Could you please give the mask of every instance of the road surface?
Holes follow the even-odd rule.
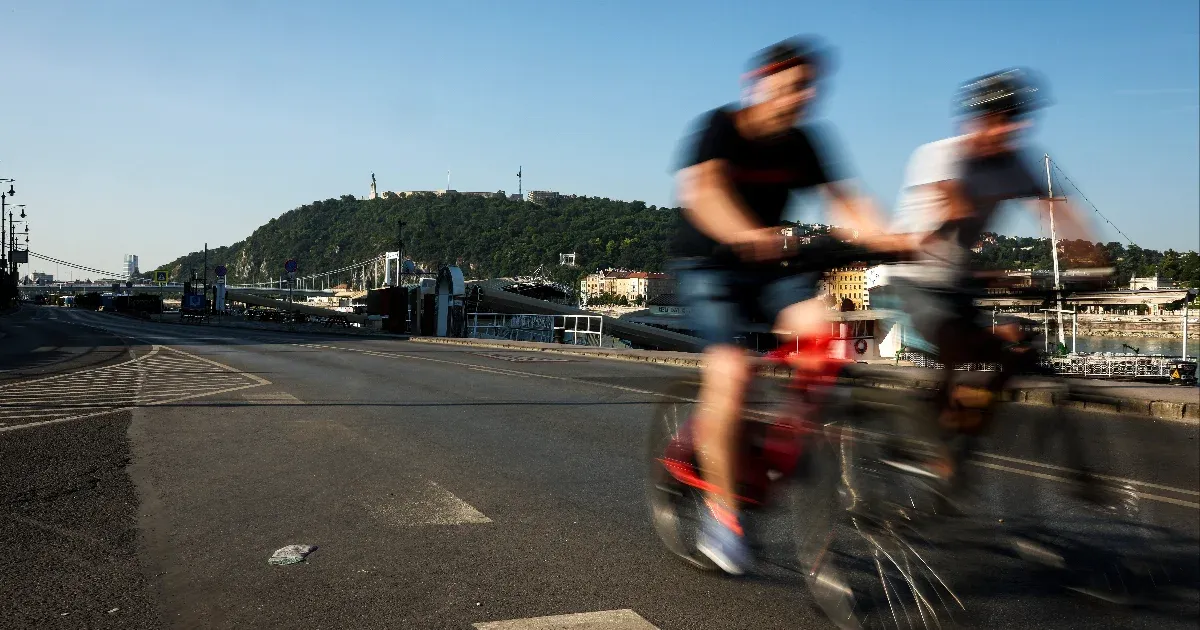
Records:
[[[829,628],[799,585],[784,535],[768,541],[768,561],[757,576],[732,580],[691,570],[665,554],[651,531],[643,497],[642,445],[651,407],[669,382],[684,371],[664,366],[398,341],[146,323],[114,315],[51,307],[29,307],[0,320],[0,486],[0,595],[0,627],[225,628],[662,628]],[[1200,467],[1195,424],[1096,414],[1088,418],[1090,445],[1115,443],[1104,472],[1125,481],[1138,519],[1166,527],[1183,541],[1179,560],[1194,575],[1200,528]],[[1116,607],[1052,589],[1005,558],[946,554],[932,560],[947,568],[967,607],[958,620],[972,627],[1193,627],[1194,618]],[[975,467],[990,487],[987,504],[1010,523],[1055,512],[1061,471],[1052,454],[1033,456],[1023,438],[1046,410],[1021,406],[1004,419],[1012,426]],[[305,563],[269,566],[270,553],[291,543],[318,546]],[[769,522],[784,527],[782,511]]]

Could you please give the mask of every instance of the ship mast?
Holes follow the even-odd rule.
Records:
[[[1057,242],[1054,218],[1054,204],[1053,185],[1051,175],[1051,165],[1049,156],[1045,153],[1044,158],[1046,172],[1049,209],[1050,237],[1050,243],[1052,256],[1054,277],[1054,287],[1056,291],[1057,330],[1059,344],[1065,347],[1065,340],[1063,324],[1063,308]]]

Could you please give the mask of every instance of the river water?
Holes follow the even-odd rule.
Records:
[[[1080,335],[1076,339],[1076,351],[1092,353],[1099,352],[1126,353],[1133,354],[1132,350],[1122,346],[1123,343],[1138,349],[1140,354],[1158,354],[1179,357],[1182,349],[1182,339],[1144,338],[1132,338],[1089,336]],[[1194,359],[1200,356],[1200,339],[1189,339],[1187,356]],[[1070,350],[1071,340],[1069,332],[1066,336],[1066,344]]]

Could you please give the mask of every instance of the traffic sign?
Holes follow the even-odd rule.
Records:
[[[289,259],[285,262],[284,269],[289,273],[295,273],[298,268],[298,262],[294,259]]]
[[[226,279],[224,275],[220,275],[215,279],[215,283],[218,285],[223,285],[226,283]]]
[[[169,275],[167,270],[156,270],[154,273],[154,280],[156,283],[167,284]]]
[[[215,273],[218,278],[224,278],[227,273],[227,268],[223,265],[218,265],[215,269]]]

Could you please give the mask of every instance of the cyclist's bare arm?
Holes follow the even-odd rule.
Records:
[[[834,235],[842,240],[859,242],[866,247],[884,252],[906,251],[912,249],[911,238],[907,235],[888,234],[885,229],[886,223],[871,199],[859,193],[849,180],[826,183],[822,188],[830,204],[831,222],[842,227],[835,229]]]
[[[1057,237],[1061,240],[1081,240],[1094,241],[1094,234],[1085,218],[1076,205],[1070,201],[1058,200],[1052,202],[1042,199],[1030,204],[1041,220],[1048,221],[1052,207]]]
[[[728,163],[724,160],[714,159],[683,169],[679,177],[679,193],[686,217],[701,232],[719,242],[739,247],[748,247],[751,251],[746,253],[755,258],[769,258],[773,256],[781,237],[769,228],[758,223],[732,184]]]

